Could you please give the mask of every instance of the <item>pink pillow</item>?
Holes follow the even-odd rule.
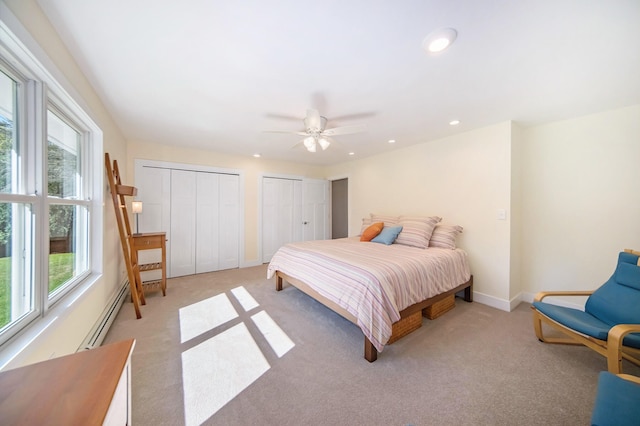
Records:
[[[395,225],[398,224],[400,216],[386,215],[374,214],[370,214],[372,222],[382,222],[387,226]]]
[[[456,249],[456,241],[457,237],[464,229],[460,226],[456,225],[452,225],[438,224],[435,228],[429,242],[429,247],[439,247],[443,248]]]
[[[426,217],[406,216],[400,216],[399,223],[403,228],[394,243],[425,249],[429,246],[429,240],[437,223],[442,219],[437,216]]]

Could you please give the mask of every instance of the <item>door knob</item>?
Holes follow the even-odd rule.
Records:
[[[303,224],[306,225],[309,223],[308,221],[304,221]]]

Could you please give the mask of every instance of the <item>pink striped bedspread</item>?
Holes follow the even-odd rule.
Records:
[[[339,305],[355,317],[359,326],[380,353],[392,334],[392,324],[400,319],[400,311],[414,304],[459,286],[470,279],[470,269],[466,252],[461,249],[428,248],[422,249],[396,244],[389,245],[367,242],[360,242],[358,236],[344,239],[311,241],[287,244],[278,250],[268,266],[267,277],[272,278],[276,271],[280,271],[307,284],[321,295]]]

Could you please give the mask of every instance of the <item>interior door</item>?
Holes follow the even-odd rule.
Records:
[[[171,173],[169,169],[152,167],[136,167],[135,185],[138,189],[137,200],[142,201],[143,205],[143,209],[137,218],[134,215],[133,229],[136,230],[136,219],[138,220],[138,227],[140,233],[162,232],[166,233],[167,240],[171,241],[171,234],[170,230],[171,220],[170,210],[171,188]],[[139,261],[143,264],[159,261],[161,255],[158,249],[158,253],[153,253],[154,249],[139,252]],[[167,276],[171,277],[171,269],[169,260],[171,253],[171,246],[169,242],[167,245]]]
[[[302,181],[294,179],[264,177],[262,184],[262,233],[263,263],[269,262],[274,254],[281,246],[290,242],[300,241],[303,237],[302,221]]]
[[[170,261],[172,277],[194,274],[196,262],[196,172],[173,169],[171,173],[171,241],[171,252]]]
[[[329,194],[329,181],[325,180],[304,179],[302,183],[303,217],[303,241],[326,239],[330,239]]]
[[[219,269],[220,256],[218,243],[220,236],[219,221],[220,223],[219,204],[219,174],[202,172],[196,172],[196,220],[197,226],[195,239],[196,243],[195,273],[201,273],[214,271]]]
[[[240,179],[238,175],[233,175],[221,174],[219,177],[219,250],[219,269],[229,269],[239,267],[239,263],[240,207]]]

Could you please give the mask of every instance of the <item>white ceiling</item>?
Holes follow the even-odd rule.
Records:
[[[264,158],[319,164],[333,164],[509,120],[526,126],[640,103],[640,0],[324,0],[320,1],[208,0],[171,1],[161,0],[42,0],[38,1],[128,140],[172,144],[249,156],[259,151]],[[366,133],[335,137],[341,145],[313,154],[294,146],[301,136],[269,133],[264,130],[304,130],[302,120],[308,108],[317,108],[328,120],[327,128],[345,125],[365,125]],[[439,27],[453,27],[459,32],[456,42],[445,52],[431,57],[421,48],[423,38]],[[462,123],[454,127],[447,123],[456,118]]]

